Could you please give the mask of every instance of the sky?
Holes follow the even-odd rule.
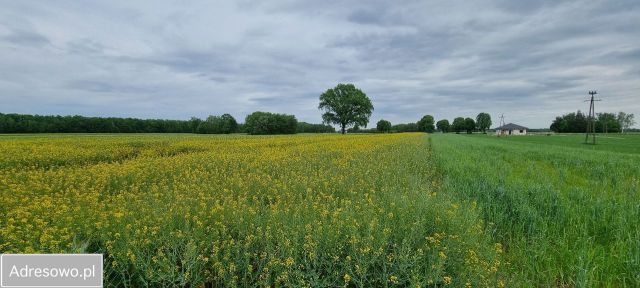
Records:
[[[640,118],[640,1],[332,1],[245,1],[0,1],[0,113],[133,117],[142,118],[184,119],[229,113],[241,122],[248,113],[260,111],[294,114],[299,121],[320,123],[322,113],[317,108],[320,94],[340,83],[353,83],[370,97],[375,108],[369,126],[382,119],[397,123],[415,122],[427,113],[437,120],[461,116],[474,118],[480,112],[490,112],[495,128],[501,114],[510,122],[533,128],[548,128],[555,116],[588,108],[588,90],[598,90],[596,112],[629,112]]]

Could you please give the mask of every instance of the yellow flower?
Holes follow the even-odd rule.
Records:
[[[392,276],[394,275],[390,276],[389,281],[390,282],[393,284],[397,284],[398,283],[398,279],[397,276]]]
[[[351,280],[351,276],[349,274],[345,274],[343,278],[345,283],[349,283]]]
[[[445,284],[446,285],[450,285],[452,282],[452,277],[448,276],[445,276],[444,275],[443,280]]]
[[[289,267],[293,265],[294,263],[294,259],[292,257],[288,257],[285,261],[285,266]]]

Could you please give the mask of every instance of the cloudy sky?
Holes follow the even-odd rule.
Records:
[[[475,115],[480,112],[489,112],[497,125],[499,115],[504,113],[506,121],[532,127],[548,127],[555,115],[589,108],[585,100],[588,90],[597,90],[602,101],[597,103],[597,111],[626,111],[640,116],[640,1],[338,1],[7,1],[0,1],[0,113],[18,113],[184,119],[228,112],[241,121],[250,112],[258,110],[294,114],[302,121],[321,122],[321,114],[317,109],[319,94],[339,83],[351,82],[363,90],[372,99],[375,109],[371,123],[383,118],[395,123],[417,121],[423,114],[433,114],[436,119]]]

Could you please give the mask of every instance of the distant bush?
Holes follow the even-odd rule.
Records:
[[[392,126],[391,131],[394,132],[418,132],[419,130],[418,125],[415,123],[400,123],[402,124],[397,124]]]
[[[390,122],[386,120],[382,119],[378,121],[376,127],[377,131],[380,132],[387,133],[391,131],[391,126],[392,128],[391,122]]]
[[[245,132],[255,135],[276,134],[295,134],[297,130],[297,125],[298,123],[294,115],[278,114],[275,113],[256,111],[246,117],[244,126]]]
[[[323,124],[314,124],[303,122],[298,122],[296,132],[299,133],[334,133],[336,129],[332,126]]]
[[[229,114],[224,114],[221,116],[209,116],[205,121],[201,121],[198,125],[195,132],[201,134],[228,134],[237,132],[238,124],[236,120]]]

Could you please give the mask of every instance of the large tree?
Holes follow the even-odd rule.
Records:
[[[476,125],[479,131],[481,131],[485,134],[486,134],[486,130],[489,129],[492,123],[491,118],[491,116],[487,113],[482,112],[477,115],[476,120]]]
[[[391,121],[389,121],[382,119],[377,122],[377,126],[376,127],[379,132],[383,132],[386,133],[390,132],[392,126],[390,122]]]
[[[628,114],[624,112],[619,112],[617,117],[619,122],[621,126],[621,133],[624,133],[624,130],[631,128],[635,123],[634,118],[634,114],[630,113]]]
[[[339,84],[334,88],[329,89],[320,96],[320,102],[318,108],[325,112],[322,116],[324,122],[328,124],[335,124],[340,126],[342,134],[345,134],[347,128],[351,126],[366,127],[374,108],[370,100],[366,94],[352,84]]]
[[[419,131],[430,133],[433,133],[435,129],[433,116],[429,115],[424,115],[417,123]]]
[[[453,131],[459,134],[459,132],[465,130],[465,119],[462,117],[458,117],[456,118],[455,118],[451,127]]]
[[[438,131],[439,129],[442,133],[446,133],[448,132],[450,128],[450,124],[448,120],[446,119],[441,119],[443,120],[439,120],[436,124]]]
[[[476,126],[476,125],[475,121],[471,118],[465,118],[464,123],[464,131],[465,129],[467,133],[470,134],[475,130]]]

